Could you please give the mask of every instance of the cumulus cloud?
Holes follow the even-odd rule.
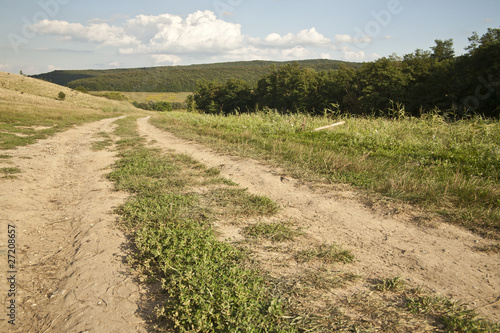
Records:
[[[133,36],[127,35],[122,27],[111,26],[106,23],[92,23],[87,26],[85,26],[79,23],[70,23],[65,21],[51,20],[45,19],[31,26],[30,29],[40,35],[49,35],[58,36],[67,39],[75,39],[98,43],[104,46],[121,46],[133,44],[137,44],[137,39]]]
[[[167,63],[175,65],[181,63],[182,59],[182,58],[176,55],[166,54],[155,54],[151,56],[154,60],[156,64],[162,64]]]
[[[296,34],[289,33],[283,36],[277,33],[272,33],[266,36],[263,40],[256,38],[251,40],[254,44],[258,45],[262,45],[280,47],[292,47],[297,45],[304,46],[325,46],[331,44],[331,40],[327,38],[319,32],[313,27],[309,29],[305,29]]]
[[[271,33],[262,38],[254,38],[243,34],[241,25],[218,18],[214,12],[208,10],[197,11],[185,17],[171,14],[149,15],[138,15],[124,20],[121,24],[95,19],[82,24],[55,20],[43,20],[29,27],[32,31],[42,35],[54,36],[61,40],[70,40],[94,43],[101,47],[114,47],[120,55],[149,55],[155,64],[182,64],[185,59],[202,59],[206,61],[222,59],[229,61],[236,60],[278,60],[301,59],[318,57],[331,58],[330,52],[341,52],[346,59],[360,60],[365,56],[363,52],[340,48],[340,44],[354,44],[360,40],[348,35],[336,35],[332,41],[314,28],[304,29],[296,33],[279,34]]]

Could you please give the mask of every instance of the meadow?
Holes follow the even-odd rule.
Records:
[[[431,220],[437,218],[460,225],[485,237],[500,239],[500,148],[498,139],[500,135],[500,125],[498,121],[478,118],[450,122],[435,113],[419,118],[401,116],[395,119],[345,116],[331,117],[313,117],[306,115],[283,115],[270,111],[230,116],[208,115],[193,113],[165,113],[153,119],[154,124],[179,136],[204,142],[220,151],[267,161],[286,169],[290,174],[298,178],[318,182],[347,184],[374,194],[369,200],[376,204],[388,199],[394,203],[410,204],[425,210],[424,219]],[[329,130],[313,131],[315,129],[339,121],[345,121],[344,125]]]

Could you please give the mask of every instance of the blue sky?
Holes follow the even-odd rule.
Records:
[[[0,71],[34,74],[60,69],[93,69],[142,67],[207,63],[246,60],[293,60],[322,58],[353,61],[370,61],[395,53],[401,56],[417,49],[429,50],[435,39],[453,39],[456,53],[462,54],[472,33],[484,34],[488,28],[500,28],[500,1],[496,0],[310,0],[185,0],[181,1],[165,0],[84,0],[0,0]]]

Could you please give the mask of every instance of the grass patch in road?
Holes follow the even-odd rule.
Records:
[[[340,246],[335,244],[331,245],[325,244],[321,244],[302,251],[296,254],[296,260],[299,262],[307,262],[315,260],[318,260],[326,264],[341,263],[347,264],[353,262],[354,256],[349,250],[345,249]]]
[[[500,332],[500,325],[488,322],[477,318],[477,316],[474,311],[459,303],[443,297],[436,297],[416,295],[417,296],[407,298],[406,303],[407,308],[413,313],[432,318],[441,329],[446,332],[472,332],[476,333],[483,332]]]
[[[374,285],[374,289],[383,292],[391,291],[394,292],[403,291],[405,288],[405,282],[402,278],[398,276],[399,277],[384,279],[378,282]]]
[[[224,152],[260,159],[279,166],[298,178],[329,183],[346,183],[373,192],[380,193],[393,200],[413,204],[439,215],[447,221],[460,225],[483,236],[500,239],[500,149],[497,144],[500,133],[500,122],[478,118],[453,122],[448,122],[438,115],[430,115],[420,118],[405,118],[397,119],[344,117],[345,125],[337,127],[333,130],[316,132],[311,130],[336,121],[328,118],[303,115],[281,115],[274,112],[264,112],[231,116],[207,115],[193,113],[171,112],[153,118],[152,123],[179,136],[200,141]],[[306,127],[302,131],[304,120]]]
[[[279,223],[269,223],[259,222],[259,223],[245,227],[243,231],[244,234],[252,238],[263,239],[269,240],[273,242],[279,242],[292,241],[298,236],[303,235],[301,231],[297,229],[292,229],[288,224],[283,222]]]
[[[3,168],[0,168],[0,174],[9,175],[20,173],[22,172],[19,168],[15,167],[7,167]]]
[[[235,214],[261,215],[275,210],[277,206],[270,201],[250,194],[242,190],[220,189],[220,173],[209,169],[187,156],[144,147],[142,140],[138,140],[135,130],[135,118],[119,120],[120,127],[117,131],[122,138],[118,143],[121,159],[115,165],[115,169],[108,177],[115,182],[117,189],[131,191],[135,196],[116,210],[122,215],[121,220],[128,229],[133,231],[137,253],[130,259],[146,281],[159,283],[164,294],[155,314],[157,319],[155,329],[159,331],[194,332],[295,332],[294,328],[288,325],[284,317],[284,311],[280,301],[272,296],[263,277],[255,271],[238,265],[245,257],[244,253],[230,245],[217,240],[211,227],[213,219],[217,217],[217,206],[224,204],[224,209],[236,210]],[[193,190],[201,184],[214,184],[214,189],[201,194]],[[235,206],[243,207],[239,212]]]

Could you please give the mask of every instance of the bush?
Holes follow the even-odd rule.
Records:
[[[65,100],[66,96],[66,95],[65,93],[61,91],[60,93],[59,91],[58,98],[60,100]]]

